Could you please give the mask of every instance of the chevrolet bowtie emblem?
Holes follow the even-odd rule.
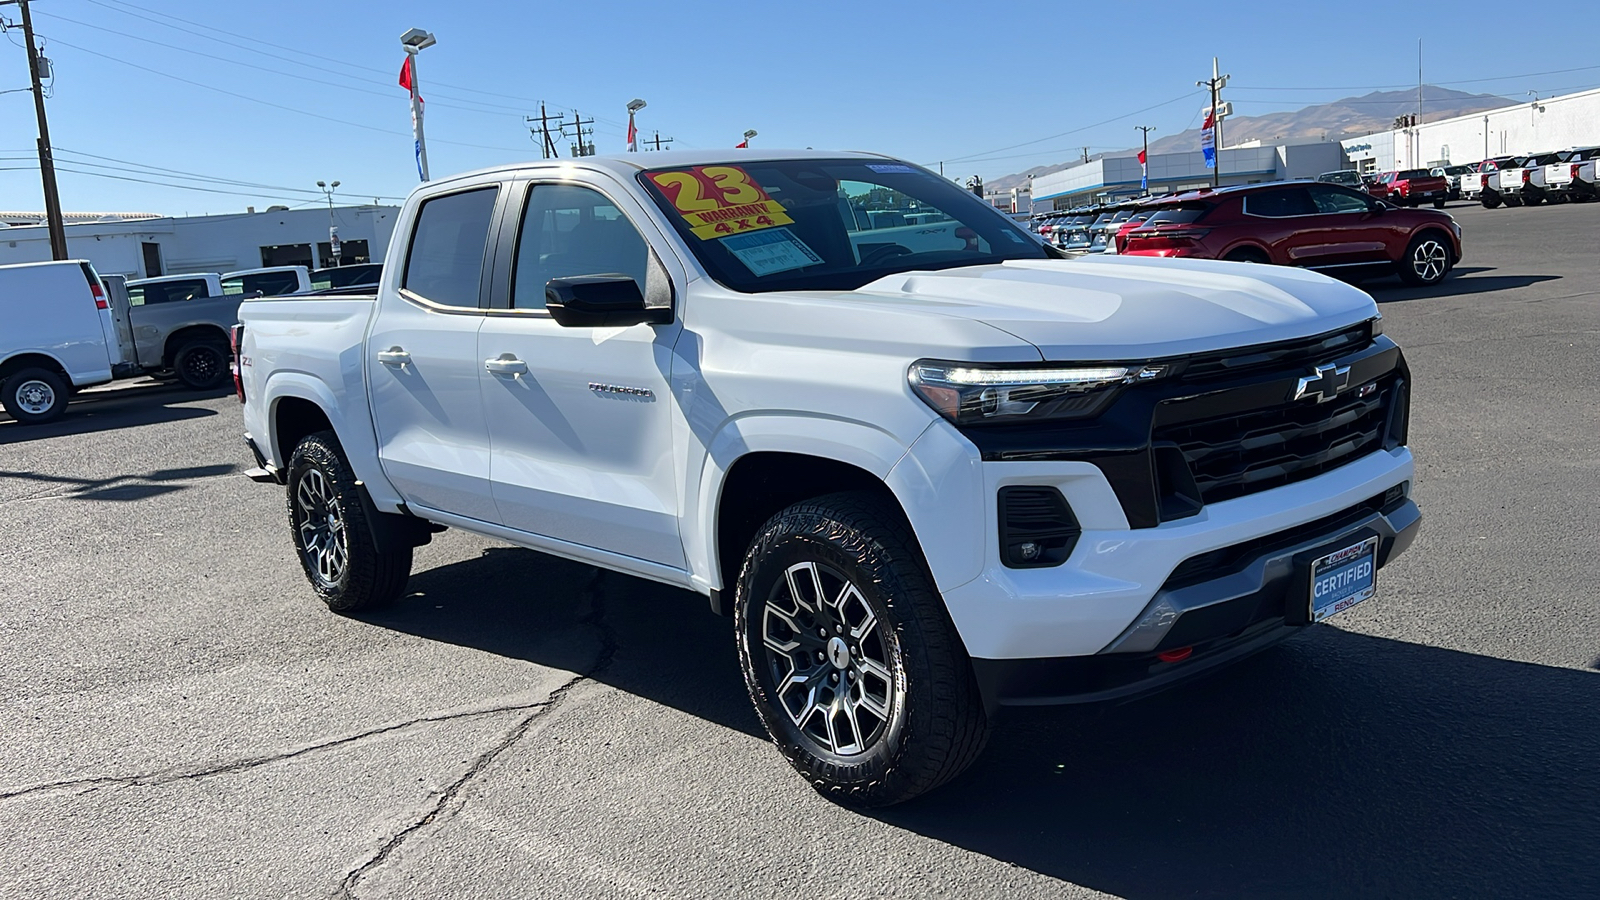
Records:
[[[1327,402],[1336,398],[1338,394],[1349,387],[1350,377],[1350,366],[1338,367],[1332,365],[1317,366],[1311,375],[1299,379],[1292,400],[1313,398],[1319,403]]]

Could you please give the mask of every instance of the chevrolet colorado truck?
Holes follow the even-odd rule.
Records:
[[[1381,174],[1367,186],[1367,191],[1377,197],[1402,207],[1418,207],[1424,202],[1431,202],[1435,208],[1443,208],[1449,199],[1450,187],[1445,176],[1432,174],[1428,169],[1412,169],[1387,172]]]
[[[788,762],[825,796],[862,807],[904,801],[952,779],[979,755],[999,706],[1120,700],[1177,683],[1270,645],[1374,596],[1377,571],[1410,545],[1419,527],[1407,430],[1411,375],[1369,295],[1315,272],[1206,260],[1108,257],[1068,259],[974,196],[923,168],[879,155],[809,152],[671,152],[521,164],[427,182],[406,200],[375,292],[244,301],[234,339],[252,479],[286,485],[289,538],[313,590],[333,611],[355,612],[401,596],[416,547],[447,526],[697,592],[731,621],[744,681],[763,725]]]
[[[1502,202],[1509,206],[1535,206],[1547,200],[1547,167],[1562,162],[1565,153],[1551,152],[1519,159],[1515,164],[1508,164],[1499,168],[1496,189]]]
[[[1599,180],[1596,176],[1597,163],[1600,159],[1600,147],[1586,147],[1567,151],[1563,160],[1546,165],[1544,172],[1545,190],[1551,197],[1573,201],[1587,201],[1600,199],[1600,191],[1596,191]]]

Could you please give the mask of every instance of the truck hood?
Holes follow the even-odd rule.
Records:
[[[924,311],[983,322],[1036,346],[1047,361],[1156,358],[1286,340],[1330,331],[1378,316],[1376,305],[1368,294],[1343,282],[1300,269],[1243,263],[1113,256],[1064,260],[1011,261],[995,265],[948,270],[898,273],[865,285],[855,293],[880,298],[914,299]]]

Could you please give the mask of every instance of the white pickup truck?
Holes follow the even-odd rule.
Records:
[[[313,589],[334,611],[357,611],[401,596],[416,547],[449,526],[698,592],[732,621],[745,682],[761,720],[787,760],[818,790],[845,803],[879,806],[911,798],[959,774],[982,750],[996,706],[1114,700],[1157,689],[1245,656],[1373,596],[1377,570],[1410,545],[1419,527],[1407,430],[1411,377],[1370,296],[1351,286],[1304,270],[1212,261],[1111,257],[1070,260],[966,191],[922,168],[878,155],[801,152],[715,154],[680,152],[529,163],[427,182],[405,201],[376,294],[244,301],[234,338],[253,479],[287,485],[289,537]]]
[[[1509,206],[1536,206],[1547,200],[1547,167],[1560,162],[1565,154],[1558,152],[1548,152],[1514,159],[1499,166],[1494,178],[1495,183],[1493,189],[1498,195],[1500,201]]]
[[[1597,167],[1600,163],[1600,147],[1586,147],[1573,149],[1563,154],[1564,160],[1546,165],[1544,173],[1546,192],[1553,197],[1576,201],[1586,201],[1600,199],[1600,190],[1596,190],[1600,182],[1597,178]]]

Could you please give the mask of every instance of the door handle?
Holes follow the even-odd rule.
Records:
[[[397,346],[377,353],[377,357],[380,363],[387,366],[401,368],[410,363],[411,358],[408,352]]]
[[[492,374],[501,375],[510,375],[514,376],[528,373],[528,367],[526,363],[513,355],[503,353],[500,357],[487,359],[484,363],[485,369]]]

